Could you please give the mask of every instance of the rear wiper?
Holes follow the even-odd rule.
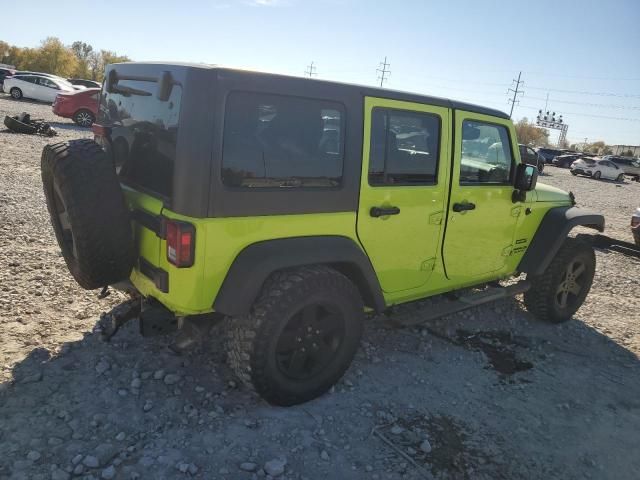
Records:
[[[111,92],[115,93],[119,93],[128,96],[132,95],[145,96],[151,96],[152,94],[146,91],[133,88],[126,86],[120,86],[116,85],[111,87]]]

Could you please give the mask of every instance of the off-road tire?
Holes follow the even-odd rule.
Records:
[[[581,239],[567,238],[546,270],[542,275],[529,278],[532,284],[531,288],[524,294],[524,302],[527,309],[539,319],[553,323],[560,323],[569,320],[582,305],[590,289],[595,271],[596,260],[594,250],[589,243]],[[567,268],[575,260],[581,261],[585,266],[585,273],[580,279],[582,283],[579,293],[573,302],[565,308],[560,308],[556,301],[557,292]]]
[[[16,87],[14,87],[10,89],[10,94],[13,99],[18,100],[22,99],[23,98],[23,94],[20,88]]]
[[[44,146],[41,159],[41,173],[46,201],[55,235],[70,272],[80,286],[86,289],[95,289],[127,279],[133,266],[135,252],[129,213],[112,163],[105,155],[100,146],[91,140],[85,139]],[[63,228],[61,214],[65,215],[67,226]]]
[[[81,109],[74,113],[73,118],[74,121],[78,126],[88,128],[92,126],[95,121],[95,115],[90,111],[86,109]]]
[[[242,382],[271,404],[285,406],[299,404],[320,396],[331,388],[343,375],[349,366],[358,348],[363,329],[363,302],[356,286],[345,276],[335,270],[325,266],[308,266],[274,273],[266,282],[249,315],[229,319],[230,323],[227,344],[228,363]],[[341,342],[329,364],[312,378],[300,381],[293,381],[280,371],[276,359],[276,347],[282,332],[294,316],[306,306],[329,300],[344,317],[344,334]]]
[[[9,116],[5,116],[4,121],[4,125],[10,130],[16,133],[27,134],[33,134],[37,133],[37,128],[22,122],[13,117]]]

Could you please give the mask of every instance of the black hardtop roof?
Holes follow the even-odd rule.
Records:
[[[129,62],[112,64],[118,70],[124,66],[124,70],[138,66],[149,66],[155,69],[180,70],[185,71],[191,69],[201,69],[241,76],[270,77],[277,77],[288,80],[319,82],[339,88],[356,89],[364,96],[377,97],[440,106],[492,116],[509,120],[510,116],[499,110],[441,97],[437,97],[408,92],[326,80],[314,79],[254,71],[208,64],[181,62]]]

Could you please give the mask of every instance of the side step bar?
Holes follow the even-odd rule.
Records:
[[[515,284],[504,287],[490,287],[479,292],[464,294],[459,296],[453,300],[443,300],[420,312],[419,318],[416,318],[415,312],[403,318],[402,314],[390,317],[391,322],[397,326],[408,327],[413,326],[447,315],[459,312],[476,306],[517,295],[528,291],[532,284],[527,280],[523,280]]]

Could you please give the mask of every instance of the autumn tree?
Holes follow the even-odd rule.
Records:
[[[70,47],[76,58],[77,64],[75,71],[73,72],[73,76],[79,78],[88,78],[90,74],[89,62],[91,55],[93,52],[93,47],[85,42],[79,41],[75,41]]]
[[[528,145],[545,146],[549,146],[549,132],[545,129],[539,127],[531,122],[530,123],[526,117],[522,117],[515,125],[518,141],[519,143]]]
[[[128,57],[109,50],[96,51],[91,45],[81,41],[74,42],[69,46],[65,46],[57,37],[47,37],[38,48],[20,48],[0,40],[0,63],[15,65],[17,69],[37,71],[54,74],[63,77],[91,78],[98,81],[103,79],[105,68],[107,64],[131,61]]]
[[[22,59],[22,64],[21,69],[31,70],[49,73],[65,77],[71,76],[77,66],[77,59],[71,50],[67,47],[56,37],[49,37],[42,42],[40,47],[33,50],[33,54],[28,60]]]

